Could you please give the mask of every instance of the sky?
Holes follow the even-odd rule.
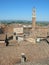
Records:
[[[36,9],[36,20],[39,21],[49,21],[49,0],[0,0],[0,20],[32,20],[32,10],[34,6]]]

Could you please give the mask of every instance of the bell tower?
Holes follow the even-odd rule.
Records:
[[[33,8],[32,13],[32,29],[35,29],[36,25],[36,10],[37,9]]]

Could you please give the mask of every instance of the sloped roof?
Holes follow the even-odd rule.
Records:
[[[5,40],[6,35],[4,34],[0,34],[0,41],[3,40]]]
[[[4,31],[0,28],[0,34],[3,34]]]

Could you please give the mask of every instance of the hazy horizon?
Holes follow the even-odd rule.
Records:
[[[22,22],[32,22],[32,20],[18,20],[14,19],[16,20],[0,20],[0,22],[19,22],[17,21]],[[35,21],[38,22],[49,22],[49,21]]]

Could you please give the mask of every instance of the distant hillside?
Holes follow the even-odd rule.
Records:
[[[31,24],[31,21],[23,20],[18,20],[14,21],[8,20],[6,21],[5,19],[4,21],[0,21],[0,23],[7,24],[19,23],[20,24]]]
[[[2,20],[4,21],[0,21],[0,23],[7,24],[19,23],[20,24],[31,24],[32,22],[33,21],[21,20]],[[46,22],[42,21],[44,22],[38,21],[37,20],[36,24],[42,26],[47,26],[49,23],[49,22]]]
[[[36,24],[41,26],[45,26],[49,25],[49,22],[36,22]]]

